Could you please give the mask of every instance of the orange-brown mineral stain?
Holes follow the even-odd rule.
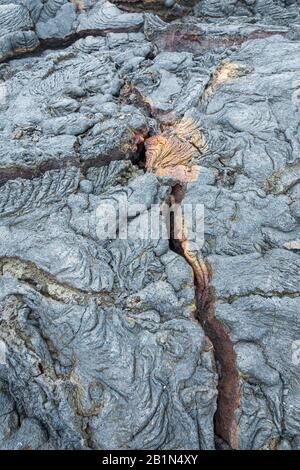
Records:
[[[186,259],[193,271],[196,295],[196,307],[195,318],[199,321],[203,328],[205,333],[212,343],[215,357],[220,366],[222,372],[219,377],[218,386],[218,400],[217,409],[215,415],[215,433],[220,437],[233,449],[239,449],[239,429],[237,419],[238,410],[240,406],[241,394],[240,377],[236,362],[236,355],[229,328],[216,316],[216,297],[213,285],[212,286],[213,268],[208,259],[202,259],[189,241],[188,233],[183,230],[181,238],[177,238],[177,234],[173,231],[173,249]],[[184,200],[186,188],[178,185],[173,188],[172,195],[172,204],[176,203],[179,204]]]
[[[229,83],[233,80],[244,75],[245,71],[241,68],[239,64],[232,62],[224,61],[216,70],[205,92],[204,97],[208,97],[214,93],[220,86],[224,84]]]
[[[85,3],[84,0],[71,0],[75,7],[77,12],[81,12],[83,11],[85,7]]]
[[[229,331],[225,325],[216,317],[215,308],[215,299],[214,290],[211,284],[212,276],[212,269],[207,260],[199,259],[196,253],[190,249],[188,240],[184,237],[180,243],[180,252],[193,269],[196,292],[197,311],[196,316],[213,345],[216,357],[222,369],[222,373],[219,379],[218,388],[219,393],[217,410],[215,416],[215,426],[216,434],[221,437],[229,444],[232,449],[239,449],[239,430],[236,415],[240,406],[241,393],[239,373],[236,364],[236,355]]]
[[[173,126],[166,129],[163,133],[149,138],[145,141],[146,155],[146,169],[154,173],[158,176],[164,176],[173,177],[184,183],[189,182],[196,181],[198,177],[198,167],[195,163],[196,159],[207,150],[204,136],[194,120],[190,118],[183,118],[180,122]]]

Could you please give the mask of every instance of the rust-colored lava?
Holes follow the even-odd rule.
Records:
[[[205,92],[205,97],[209,96],[215,92],[217,88],[223,84],[230,82],[232,80],[245,74],[245,73],[238,64],[233,62],[225,61],[217,68]]]
[[[191,251],[187,237],[180,240],[176,239],[171,232],[171,248],[176,252],[185,258],[193,270],[196,295],[196,309],[195,316],[203,328],[205,333],[213,345],[215,358],[220,367],[218,386],[218,397],[217,410],[215,414],[215,434],[220,437],[233,449],[238,449],[238,443],[239,439],[236,413],[239,407],[240,399],[240,379],[236,364],[236,356],[230,334],[226,327],[221,321],[216,318],[215,311],[215,294],[212,285],[212,268],[207,260],[199,259],[196,253]],[[183,200],[185,196],[185,189],[180,185],[176,185],[173,189],[172,200],[179,205]]]
[[[166,24],[165,28],[158,30],[152,29],[147,31],[147,35],[150,40],[156,44],[160,52],[163,51],[174,51],[178,52],[182,51],[196,53],[202,53],[206,51],[210,51],[216,48],[230,48],[233,46],[240,45],[251,39],[261,39],[270,37],[276,34],[278,34],[284,37],[288,34],[283,26],[282,31],[272,31],[258,30],[251,32],[247,35],[240,34],[236,32],[224,34],[220,34],[203,30],[201,26],[191,23],[181,24],[172,23]]]
[[[198,174],[198,168],[195,162],[207,149],[204,136],[192,118],[185,118],[176,125],[166,129],[163,133],[149,138],[145,141],[146,155],[146,169],[153,172],[158,176],[166,176],[173,177],[183,182],[188,182],[197,180]]]
[[[200,260],[189,251],[187,246],[183,246],[183,255],[193,269],[196,292],[196,302],[197,308],[196,317],[202,326],[205,333],[213,344],[215,357],[220,366],[219,380],[218,385],[218,404],[215,416],[215,433],[228,443],[232,449],[238,449],[238,429],[236,415],[240,400],[240,383],[239,374],[236,365],[236,356],[230,336],[229,332],[224,324],[215,317],[215,301],[214,290],[211,285],[212,269],[207,260]]]

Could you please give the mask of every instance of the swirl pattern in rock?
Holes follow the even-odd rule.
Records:
[[[300,173],[299,168],[300,57],[299,12],[296,2],[215,0],[211,1],[149,1],[143,10],[142,2],[91,0],[0,0],[0,253],[0,449],[183,449],[300,449],[300,423],[299,220]],[[183,212],[184,236],[177,238],[166,214],[173,202],[204,211],[204,237],[189,239],[196,229]],[[149,222],[154,218],[159,231],[153,236]],[[115,225],[117,221],[126,226],[126,234]]]

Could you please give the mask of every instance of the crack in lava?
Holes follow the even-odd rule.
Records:
[[[212,269],[207,260],[200,260],[194,253],[189,250],[188,243],[186,239],[177,240],[174,236],[174,223],[170,231],[170,245],[171,249],[185,258],[185,259],[193,269],[194,277],[196,301],[196,307],[195,317],[201,325],[205,333],[210,340],[213,346],[215,359],[219,370],[217,410],[214,417],[215,425],[215,435],[228,444],[231,449],[238,449],[238,429],[236,413],[239,407],[240,397],[240,386],[239,375],[236,364],[236,356],[230,334],[225,325],[215,317],[215,297],[214,290],[211,284],[212,276]],[[173,202],[180,204],[185,196],[185,188],[178,184],[173,188],[172,195]]]

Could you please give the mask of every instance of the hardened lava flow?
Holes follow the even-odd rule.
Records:
[[[182,235],[177,234],[174,222],[175,215],[171,211],[170,232],[170,248],[184,258],[192,268],[194,275],[196,306],[195,318],[199,321],[205,333],[212,343],[219,376],[217,408],[215,415],[215,434],[217,447],[221,441],[234,450],[238,448],[238,431],[236,419],[236,411],[239,405],[239,375],[237,370],[235,354],[229,333],[224,324],[215,317],[215,308],[214,291],[211,284],[212,270],[207,260],[201,260],[190,250],[187,239]],[[156,135],[145,140],[146,169],[153,172],[158,176],[169,176],[177,179],[181,182],[173,187],[169,204],[181,204],[185,197],[186,191],[186,184],[198,180],[198,168],[194,163],[198,155],[204,155],[207,149],[207,144],[204,136],[193,119],[183,119],[178,123],[164,130],[160,135]]]
[[[239,376],[236,365],[236,358],[229,332],[223,323],[215,317],[215,299],[214,290],[211,284],[212,276],[212,269],[207,260],[199,260],[197,256],[189,250],[187,239],[179,239],[174,237],[174,224],[171,224],[170,235],[170,248],[177,253],[184,257],[192,268],[194,275],[196,306],[195,317],[199,322],[213,345],[215,360],[217,365],[219,378],[218,381],[218,391],[217,408],[214,419],[216,443],[217,447],[222,443],[226,443],[231,449],[238,449],[238,428],[236,418],[236,412],[239,406],[240,387],[239,382]],[[172,203],[180,204],[183,200],[185,196],[185,186],[178,184],[172,189]]]

